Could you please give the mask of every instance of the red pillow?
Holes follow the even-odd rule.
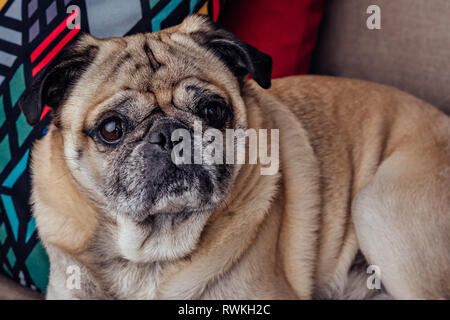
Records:
[[[219,17],[219,23],[240,39],[271,55],[273,59],[273,78],[291,75],[308,73],[312,54],[315,45],[323,10],[323,0],[286,0],[282,1],[266,0],[227,0]]]

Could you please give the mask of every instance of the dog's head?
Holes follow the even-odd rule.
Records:
[[[53,110],[52,130],[57,130],[62,136],[65,162],[80,191],[88,197],[104,212],[139,226],[149,242],[154,240],[151,259],[161,260],[178,258],[192,250],[210,213],[227,199],[237,168],[232,164],[174,163],[172,155],[178,141],[172,141],[172,133],[178,128],[190,133],[194,147],[194,122],[201,123],[203,132],[211,127],[223,133],[228,128],[247,128],[245,105],[239,93],[243,79],[249,73],[262,88],[270,87],[271,58],[200,16],[190,16],[180,25],[160,32],[100,40],[83,34],[70,46],[62,51],[47,69],[39,74],[30,92],[22,97],[20,104],[30,124],[37,123],[43,107],[48,104]],[[159,251],[156,244],[166,247]]]

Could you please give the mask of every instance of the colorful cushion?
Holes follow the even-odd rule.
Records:
[[[76,28],[67,28],[67,24],[72,25],[81,24],[81,29],[98,37],[121,36],[134,33],[154,31],[178,24],[190,13],[197,12],[209,15],[217,21],[221,1],[215,0],[66,0],[0,0],[0,272],[36,290],[44,291],[48,281],[49,263],[44,249],[37,236],[34,219],[30,214],[29,196],[30,192],[30,180],[28,164],[31,144],[46,133],[49,122],[48,108],[44,110],[41,122],[34,128],[29,126],[16,103],[21,95],[31,83],[35,75],[80,31]],[[79,11],[67,10],[73,5],[78,6]]]

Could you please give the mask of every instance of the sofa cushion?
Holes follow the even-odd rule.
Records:
[[[286,0],[282,1],[264,0],[226,0],[218,22],[242,40],[249,43],[262,51],[271,55],[273,59],[273,71],[272,75],[274,78],[305,73],[309,71],[311,56],[315,45],[323,10],[323,0]]]
[[[429,1],[417,0],[328,0],[326,7],[322,26],[311,72],[315,73],[364,79],[391,85],[406,91],[432,104],[450,114],[450,92],[449,88],[450,70],[450,0],[435,0]],[[378,5],[381,10],[381,30],[368,30],[366,23],[369,16],[366,11],[370,5]]]

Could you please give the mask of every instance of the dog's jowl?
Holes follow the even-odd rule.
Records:
[[[53,118],[48,134],[34,146],[32,153],[32,203],[39,233],[52,262],[47,298],[195,299],[430,298],[450,298],[450,119],[433,107],[407,94],[391,88],[362,81],[314,76],[300,76],[271,81],[272,58],[199,16],[189,16],[181,25],[154,33],[100,40],[84,34],[63,50],[47,69],[41,72],[30,90],[19,101],[30,124],[37,124],[43,106],[51,105]],[[243,139],[227,139],[227,132],[243,132]],[[174,154],[185,160],[176,162]],[[199,140],[196,132],[205,132]]]

